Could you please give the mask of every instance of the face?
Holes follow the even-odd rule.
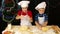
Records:
[[[45,10],[44,8],[41,8],[38,10],[40,14],[44,14]]]
[[[22,7],[22,11],[26,12],[28,8],[29,7]]]

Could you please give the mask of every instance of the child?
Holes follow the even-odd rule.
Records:
[[[38,28],[41,29],[41,27],[46,26],[48,22],[48,16],[45,14],[44,14],[46,6],[46,3],[44,2],[42,2],[36,6],[35,9],[39,12],[35,17],[35,23]]]
[[[28,4],[31,2],[29,1],[22,1],[17,4],[20,5],[21,5],[22,10],[19,10],[18,12],[18,16],[17,14],[16,19],[20,19],[21,21],[20,25],[23,26],[31,26],[32,18],[32,12],[30,10],[26,10],[28,9]]]

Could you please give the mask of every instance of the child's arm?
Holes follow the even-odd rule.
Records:
[[[39,25],[37,21],[35,21],[36,26],[40,27],[38,26],[40,26],[40,23]]]
[[[32,18],[30,18],[30,22],[33,22]]]
[[[21,11],[18,11],[16,18],[17,20],[21,18]]]
[[[42,28],[40,24],[38,22],[38,13],[35,17],[35,23],[39,30],[40,29],[41,31]]]
[[[16,17],[17,21],[19,19],[23,19],[23,16],[17,15]]]
[[[45,21],[43,25],[41,26],[47,26],[48,22],[49,21]]]
[[[20,16],[18,15],[17,14],[16,19],[20,19]]]
[[[28,14],[28,15],[30,22],[33,22],[32,12],[30,10]]]
[[[36,21],[35,22],[35,23],[39,30],[40,29],[42,28],[40,24]]]

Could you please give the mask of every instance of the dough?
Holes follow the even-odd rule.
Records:
[[[25,31],[29,29],[28,28],[27,26],[21,26],[20,29],[21,31]]]
[[[50,29],[47,27],[42,27],[42,31],[46,32],[47,31]]]

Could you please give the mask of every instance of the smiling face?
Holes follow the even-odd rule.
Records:
[[[22,11],[25,12],[27,11],[28,7],[22,7]]]
[[[44,8],[41,8],[38,10],[40,14],[44,14],[45,10]]]

